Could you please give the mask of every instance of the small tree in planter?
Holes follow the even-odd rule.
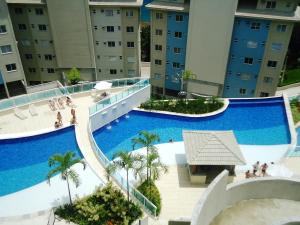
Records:
[[[70,84],[74,85],[78,83],[79,82],[81,78],[80,77],[80,71],[78,69],[74,68],[72,68],[67,74],[67,78]]]

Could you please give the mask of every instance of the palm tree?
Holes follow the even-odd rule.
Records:
[[[114,163],[109,163],[105,168],[106,175],[105,175],[108,182],[109,182],[112,175],[113,174],[115,173],[116,169],[116,167]]]
[[[71,192],[70,194],[69,180],[71,180],[75,185],[77,188],[80,184],[80,182],[79,175],[72,169],[71,168],[74,164],[79,163],[83,164],[83,168],[84,170],[86,166],[85,162],[80,159],[75,157],[75,153],[71,151],[69,151],[64,154],[65,155],[57,154],[54,155],[49,158],[48,163],[49,167],[51,167],[56,166],[48,172],[47,179],[50,186],[50,181],[51,177],[60,172],[62,180],[66,180],[67,184],[70,203],[72,206]]]
[[[114,165],[118,168],[121,169],[125,169],[126,171],[127,192],[127,198],[129,202],[129,170],[135,170],[138,159],[139,161],[139,156],[137,155],[133,155],[133,153],[131,152],[121,151],[116,154],[117,159],[113,161]]]
[[[160,137],[156,134],[151,133],[146,131],[142,131],[140,132],[139,133],[139,137],[135,138],[132,139],[133,145],[134,146],[137,144],[139,144],[143,146],[144,147],[146,147],[147,153],[146,157],[146,161],[148,161],[148,158],[149,150],[153,149],[157,149],[156,148],[153,144],[160,141]],[[148,182],[149,180],[149,166],[147,163],[147,169],[146,176]]]

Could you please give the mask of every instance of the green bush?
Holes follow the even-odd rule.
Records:
[[[79,82],[81,78],[80,77],[80,71],[78,69],[74,68],[72,68],[67,74],[67,78],[70,84],[74,85],[78,83]]]
[[[138,190],[154,204],[157,208],[156,214],[157,216],[160,214],[161,210],[161,198],[160,193],[154,182],[151,180],[149,180],[150,186],[147,181],[146,179],[141,185],[137,187]]]
[[[55,214],[62,218],[80,225],[96,225],[103,224],[112,225],[119,224],[126,225],[131,224],[142,216],[142,211],[139,206],[135,204],[131,201],[128,202],[122,192],[110,183],[103,188],[97,189],[93,194],[88,196],[81,199],[76,200],[72,206],[68,204],[60,207],[55,211]]]

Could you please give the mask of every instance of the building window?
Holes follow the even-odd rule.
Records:
[[[130,48],[134,48],[134,42],[127,42],[127,47]]]
[[[46,54],[44,55],[45,59],[45,60],[50,61],[54,58],[53,57],[51,54]]]
[[[162,51],[162,45],[155,45],[155,50],[160,51]]]
[[[127,26],[126,29],[127,32],[134,32],[134,27],[132,26]]]
[[[1,54],[5,54],[12,53],[12,50],[11,45],[3,45],[5,46],[0,46],[0,48]]]
[[[36,8],[35,11],[36,15],[43,15],[44,13],[43,14],[43,9],[41,8]]]
[[[47,68],[47,72],[50,73],[55,73],[55,72],[54,68]]]
[[[239,92],[241,96],[242,95],[245,95],[246,93],[246,89],[244,88],[240,88]]]
[[[161,36],[163,31],[160,29],[156,29],[155,32],[155,34]]]
[[[20,41],[22,46],[27,47],[25,46],[30,46],[31,44],[32,43],[28,40],[22,40]]]
[[[21,8],[14,8],[15,14],[20,14],[18,15],[23,14],[23,9]]]
[[[114,32],[114,26],[107,26],[107,32]]]
[[[47,30],[47,26],[44,24],[39,24],[38,26],[40,31],[46,31]]]
[[[12,64],[7,64],[6,66],[6,70],[9,72],[16,71],[16,64],[14,63]]]
[[[32,54],[25,54],[25,58],[28,59],[33,59],[33,58]]]
[[[113,16],[113,10],[105,10],[105,15],[108,16]]]
[[[121,30],[121,26],[118,26],[118,30],[120,31]]]
[[[270,85],[273,81],[273,79],[274,78],[270,77],[267,76],[263,78],[264,83],[270,83]]]
[[[277,61],[275,61],[269,60],[267,64],[268,68],[269,67],[275,68],[277,65]]]
[[[279,43],[272,43],[271,45],[271,49],[274,51],[281,51],[283,46],[283,44]]]
[[[117,10],[117,14],[120,14],[120,10]]]
[[[162,65],[162,61],[158,59],[155,59],[155,64],[158,65]]]
[[[133,11],[126,11],[126,17],[133,17]]]
[[[178,68],[176,69],[180,68],[180,63],[176,62],[173,62],[173,68]]]
[[[246,80],[244,81],[249,80],[251,79],[251,75],[249,74],[241,74],[240,78],[242,79],[240,80]]]
[[[250,65],[254,64],[253,63],[253,58],[247,57],[244,58],[244,63]]]
[[[27,28],[25,24],[18,24],[18,29],[22,31],[26,30]]]
[[[183,15],[176,15],[175,21],[176,20],[178,22],[184,21],[183,20]]]
[[[248,41],[247,44],[247,48],[257,48],[258,43],[253,41]]]
[[[252,22],[251,25],[250,29],[251,28],[253,30],[259,30],[260,28],[260,23],[258,22]]]
[[[161,13],[157,12],[156,15],[156,19],[163,19],[163,13]]]
[[[176,47],[175,46],[173,50],[175,54],[180,54],[181,52],[181,48]]]
[[[175,38],[182,38],[182,32],[175,32],[174,35]]]
[[[260,92],[260,97],[268,97],[269,95],[269,93],[265,92]]]
[[[272,9],[276,8],[276,1],[267,1],[266,4],[266,8],[268,9]]]
[[[0,25],[0,34],[4,34],[7,33],[7,30],[5,25]]]
[[[96,14],[96,9],[92,9],[93,14]]]
[[[113,75],[117,74],[117,70],[115,69],[110,69],[110,74]]]
[[[156,80],[160,80],[161,78],[161,74],[157,73],[154,73],[153,79],[154,78]]]
[[[287,25],[284,25],[280,24],[282,25],[277,25],[277,30],[276,28],[277,32],[286,32],[287,28]]]
[[[108,41],[108,47],[115,47],[115,41]]]
[[[36,68],[28,68],[29,73],[36,73]]]

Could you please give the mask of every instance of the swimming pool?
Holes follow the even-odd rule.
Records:
[[[222,113],[212,116],[197,118],[186,117],[156,113],[137,111],[133,110],[126,116],[119,118],[118,122],[115,121],[110,124],[111,128],[107,130],[107,126],[100,128],[93,133],[96,142],[107,157],[111,159],[114,154],[121,150],[132,151],[132,146],[131,139],[137,136],[139,131],[144,130],[156,133],[160,136],[160,143],[165,143],[172,139],[175,141],[182,141],[182,129],[193,130],[233,130],[239,144],[248,145],[270,145],[289,144],[291,139],[289,130],[283,98],[277,97],[278,98],[256,99],[232,99],[227,109]]]
[[[74,151],[77,157],[82,157],[82,155],[77,144],[75,136],[75,131],[73,126],[48,133],[27,137],[10,139],[0,140],[0,196],[6,195],[29,187],[39,183],[45,181],[49,170],[48,161],[49,157],[57,153],[62,154],[70,150]]]

